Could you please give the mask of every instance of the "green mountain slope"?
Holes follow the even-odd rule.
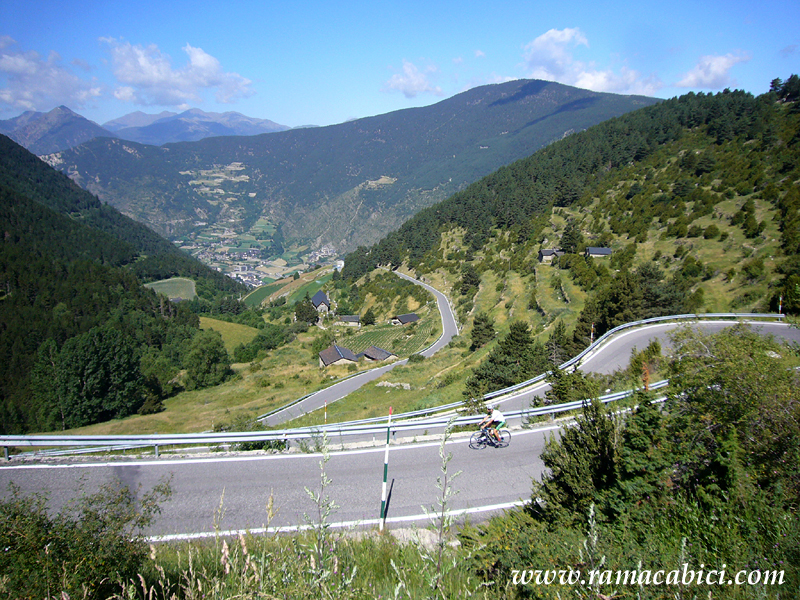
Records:
[[[144,225],[125,216],[112,207],[104,204],[9,138],[0,135],[0,185],[26,198],[33,200],[90,228],[107,234],[117,241],[111,244],[97,245],[96,248],[113,248],[123,242],[123,246],[129,246],[130,257],[123,264],[131,263],[130,267],[136,275],[146,281],[165,279],[174,276],[183,276],[206,282],[206,287],[236,294],[245,290],[243,286],[208,267],[179,250],[172,244]]]
[[[496,172],[433,207],[423,210],[378,244],[352,253],[346,258],[343,276],[356,279],[378,265],[408,263],[419,274],[430,274],[454,286],[460,317],[469,326],[475,311],[485,311],[501,322],[522,318],[533,330],[550,336],[550,356],[566,357],[587,346],[591,338],[625,321],[678,312],[767,311],[800,312],[800,117],[795,96],[781,86],[757,98],[740,90],[713,95],[687,95],[613,119],[553,145]],[[567,253],[556,261],[558,269],[538,263],[539,249],[562,249]],[[610,247],[610,258],[584,258],[585,247]],[[573,331],[558,330],[560,321]]]
[[[73,427],[129,415],[160,410],[162,400],[175,390],[172,382],[198,333],[198,319],[188,306],[177,306],[143,286],[141,277],[151,274],[181,274],[195,277],[206,295],[237,294],[245,289],[187,256],[143,226],[105,205],[9,139],[0,135],[0,383],[0,432],[42,431]]]
[[[416,212],[502,166],[565,136],[631,110],[657,102],[650,98],[601,94],[541,81],[517,81],[473,89],[431,106],[405,110],[328,127],[294,130],[253,137],[222,137],[155,148],[112,139],[97,139],[68,151],[46,157],[49,163],[116,208],[168,236],[190,232],[198,222],[221,222],[244,231],[263,215],[280,225],[287,242],[306,240],[317,246],[330,242],[341,251],[375,241]]]

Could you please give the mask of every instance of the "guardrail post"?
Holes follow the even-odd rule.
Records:
[[[4,446],[4,457],[6,461],[8,461],[10,460],[9,455],[9,450],[7,446]]]
[[[156,443],[154,447],[155,449],[155,457],[158,458],[159,458],[159,445],[157,444]]]

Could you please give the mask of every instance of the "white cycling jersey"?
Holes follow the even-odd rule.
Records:
[[[506,420],[504,416],[498,409],[494,409],[491,415],[492,421],[500,423]]]

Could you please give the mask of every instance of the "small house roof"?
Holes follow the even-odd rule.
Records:
[[[325,366],[332,364],[342,359],[357,362],[358,359],[354,353],[349,349],[334,344],[319,353],[319,357]]]
[[[541,249],[538,253],[542,256],[561,256],[565,253],[562,250],[558,249]]]
[[[387,359],[395,355],[393,353],[372,345],[359,355],[377,361],[382,361]]]
[[[613,251],[609,248],[601,247],[587,247],[585,253],[595,255],[611,255]]]
[[[317,308],[323,304],[327,305],[330,309],[330,302],[327,296],[324,291],[320,290],[310,299],[314,307]]]
[[[419,316],[414,313],[408,313],[410,314],[399,315],[395,318],[402,324],[414,322],[419,320]]]
[[[358,315],[340,315],[339,318],[340,321],[345,322],[360,323],[360,316]]]

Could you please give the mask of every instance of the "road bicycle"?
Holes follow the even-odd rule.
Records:
[[[499,448],[503,448],[508,446],[510,441],[510,432],[506,429],[499,430],[500,438],[499,442],[487,428],[484,428],[479,431],[474,432],[470,438],[469,447],[475,449],[482,449],[489,445]]]

